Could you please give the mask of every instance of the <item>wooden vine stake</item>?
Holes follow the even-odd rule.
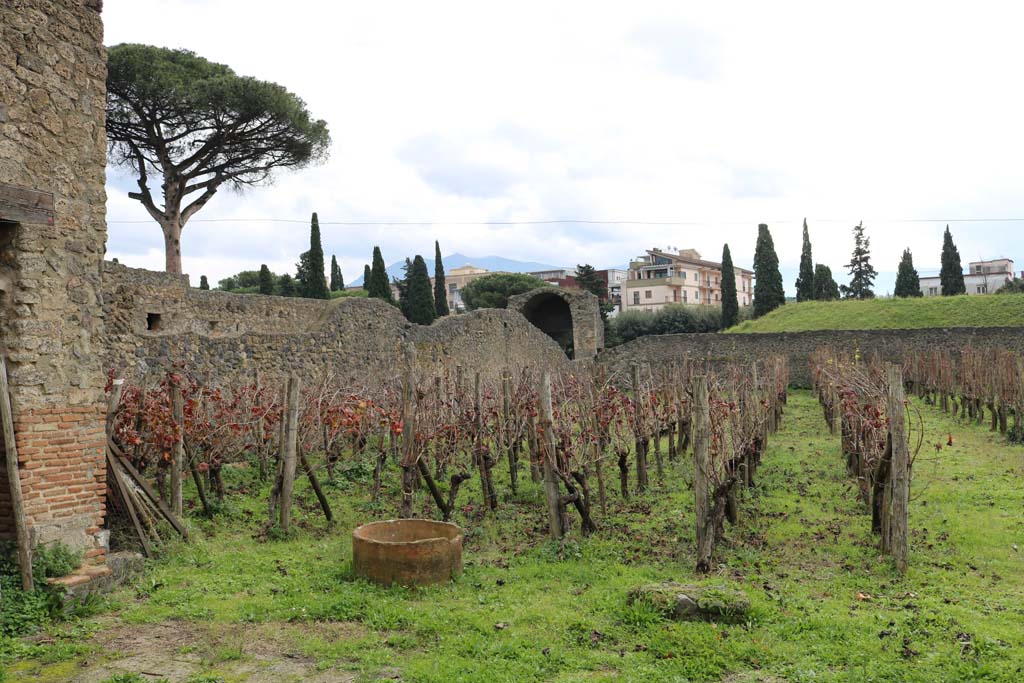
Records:
[[[6,471],[10,489],[10,495],[16,530],[19,563],[23,589],[28,592],[34,590],[31,555],[31,545],[25,512],[21,485],[12,406],[10,396],[6,362],[4,357],[0,355],[0,417],[2,417],[3,441],[5,449]]]
[[[707,573],[710,569],[713,546],[713,525],[710,488],[710,413],[708,385],[706,375],[695,375],[692,380],[693,408],[693,433],[692,437],[695,467],[694,471],[697,553],[697,572]]]
[[[405,347],[405,368],[402,387],[402,457],[401,461],[402,477],[402,499],[400,511],[400,518],[411,518],[413,514],[414,493],[418,456],[415,443],[415,416],[416,406],[415,383],[415,369],[416,355],[414,346],[410,344]]]
[[[905,414],[903,379],[902,367],[893,363],[887,366],[888,382],[888,411],[892,441],[892,515],[890,525],[891,551],[895,560],[897,569],[901,574],[905,574],[908,566],[908,516],[910,473],[910,456]]]
[[[293,372],[288,379],[286,394],[285,413],[283,417],[283,438],[280,498],[280,510],[279,523],[283,533],[288,533],[290,529],[295,476],[296,472],[300,381]]]
[[[181,519],[183,515],[182,474],[184,463],[184,409],[182,393],[180,388],[172,375],[169,379],[172,419],[175,425],[176,437],[171,449],[170,488],[171,506],[173,514]]]
[[[549,523],[549,532],[552,539],[561,539],[564,531],[562,527],[560,507],[560,495],[554,461],[555,455],[555,436],[553,426],[553,414],[551,380],[549,372],[545,370],[542,374],[540,396],[541,414],[538,426],[540,433],[538,437]]]

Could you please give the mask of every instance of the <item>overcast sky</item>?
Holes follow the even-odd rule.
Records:
[[[878,271],[894,271],[902,249],[910,246],[921,274],[938,269],[943,223],[896,220],[1024,218],[1021,68],[1024,44],[1018,37],[1024,10],[1014,3],[648,2],[341,1],[307,0],[106,0],[104,12],[107,45],[129,41],[190,50],[248,75],[280,83],[306,101],[313,116],[327,120],[333,140],[330,159],[321,166],[280,174],[272,186],[218,195],[184,228],[184,269],[194,277],[219,278],[264,263],[283,273],[308,246],[308,218],[316,210],[321,221],[432,221],[429,227],[354,227],[323,225],[324,251],[337,254],[347,281],[356,280],[376,243],[389,263],[416,253],[431,256],[435,237],[446,254],[495,255],[562,265],[622,265],[651,246],[693,247],[717,261],[727,240],[738,265],[751,266],[757,222],[769,222],[791,295],[800,248],[800,222],[808,217],[816,259],[840,276],[852,246],[851,227],[864,220]],[[133,266],[163,269],[162,237],[141,206],[126,196],[135,180],[112,168],[108,173],[109,256]],[[964,261],[1009,256],[1024,268],[1023,221],[951,224]],[[454,222],[554,220],[678,221],[676,226],[603,225],[459,226]],[[878,293],[890,291],[893,276],[882,274]]]

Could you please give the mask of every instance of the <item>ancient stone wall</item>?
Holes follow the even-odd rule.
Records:
[[[592,360],[604,346],[604,326],[598,298],[588,292],[550,287],[543,287],[509,298],[508,309],[517,311],[557,341],[570,357],[579,360]]]
[[[656,365],[678,362],[686,355],[695,360],[706,360],[713,364],[728,362],[747,362],[773,355],[784,355],[789,358],[791,381],[795,386],[811,386],[810,362],[813,354],[819,347],[831,347],[851,353],[858,350],[866,357],[876,353],[886,360],[899,361],[908,354],[935,349],[958,350],[968,346],[1010,348],[1024,354],[1024,328],[1004,327],[903,330],[825,331],[812,332],[759,334],[680,334],[643,337],[601,353],[599,361],[612,371],[625,372],[634,361]]]
[[[36,543],[60,539],[85,551],[88,557],[102,556],[105,479],[103,421],[103,376],[100,358],[102,330],[99,288],[106,236],[104,175],[106,142],[104,129],[106,64],[98,0],[6,0],[0,4],[0,190],[0,247],[0,345],[8,360],[26,514]],[[11,535],[9,501],[0,513],[0,534]],[[31,203],[19,205],[13,198],[33,196]]]
[[[218,379],[234,373],[259,371],[264,379],[294,371],[309,379],[328,371],[344,386],[377,385],[399,377],[404,343],[415,343],[419,365],[424,372],[455,364],[497,378],[503,369],[526,366],[563,367],[569,362],[554,341],[515,312],[507,310],[485,310],[446,317],[429,326],[411,325],[395,307],[375,299],[349,298],[326,301],[206,291],[189,288],[187,277],[144,271],[106,263],[103,284],[106,331],[103,365],[135,375],[161,371],[178,362],[199,375]]]

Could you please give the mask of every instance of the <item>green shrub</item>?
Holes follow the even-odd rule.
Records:
[[[33,553],[32,560],[34,577],[38,580],[49,578],[59,578],[70,574],[81,566],[83,555],[82,551],[74,551],[65,544],[58,541],[51,544],[38,546]]]
[[[720,307],[688,304],[670,304],[656,311],[627,310],[610,321],[606,329],[606,346],[610,347],[642,337],[652,335],[719,332],[722,328],[722,312]],[[740,320],[749,319],[751,312],[750,307],[745,307],[740,310]]]

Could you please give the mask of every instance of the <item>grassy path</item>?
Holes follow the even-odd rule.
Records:
[[[10,680],[99,682],[112,671],[132,673],[164,663],[168,681],[400,680],[421,683],[558,681],[657,682],[706,681],[1024,681],[1024,563],[1014,544],[1024,546],[1022,468],[1024,449],[1010,447],[981,428],[958,426],[930,409],[924,409],[926,442],[955,442],[938,453],[927,444],[916,465],[911,510],[911,571],[901,580],[874,548],[868,521],[844,475],[837,439],[828,435],[816,404],[807,392],[794,392],[781,432],[771,442],[756,491],[743,502],[743,521],[720,551],[714,576],[698,580],[693,574],[693,506],[686,463],[670,468],[669,481],[648,496],[625,502],[616,497],[598,535],[557,546],[543,540],[545,526],[541,490],[530,486],[481,523],[471,506],[457,520],[467,529],[465,574],[454,584],[424,590],[381,589],[350,578],[350,531],[358,522],[389,516],[394,500],[379,508],[366,502],[366,471],[355,469],[328,491],[340,522],[326,530],[309,491],[300,490],[299,535],[287,540],[256,542],[252,536],[262,518],[262,495],[234,498],[214,529],[198,523],[195,543],[154,564],[139,585],[114,594],[101,617],[53,630],[44,643],[5,645]],[[625,595],[635,585],[662,580],[730,585],[748,591],[754,611],[746,624],[669,623],[647,608],[626,606]],[[479,498],[470,488],[460,500],[469,505]],[[163,652],[156,663],[144,657]]]

